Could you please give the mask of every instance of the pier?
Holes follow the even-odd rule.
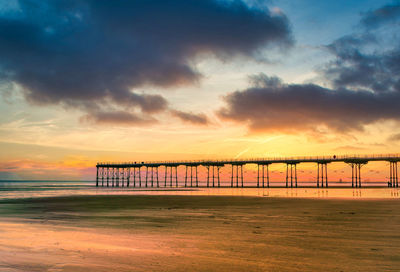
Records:
[[[285,186],[292,188],[300,186],[298,180],[297,165],[305,163],[312,163],[316,165],[317,175],[315,187],[328,187],[328,165],[332,163],[342,162],[348,164],[351,171],[351,185],[354,189],[362,187],[362,167],[370,162],[377,161],[389,162],[389,178],[387,182],[387,187],[398,187],[398,163],[400,160],[400,154],[386,154],[384,155],[360,155],[297,157],[260,158],[248,159],[206,160],[176,161],[125,162],[121,163],[101,162],[97,163],[96,182],[97,187],[176,187],[221,187],[220,172],[221,168],[226,167],[230,167],[230,186],[224,187],[259,187],[266,188],[270,187],[270,179],[269,166],[273,164],[284,164],[286,167],[286,173]],[[243,172],[246,165],[255,165],[257,168],[257,181],[256,186],[246,186]],[[198,175],[199,166],[205,168],[207,175],[206,180],[199,180]],[[183,179],[178,181],[178,173],[181,168]],[[159,170],[164,170],[162,174],[162,177]]]

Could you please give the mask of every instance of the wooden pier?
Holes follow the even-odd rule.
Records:
[[[257,166],[257,183],[256,187],[270,187],[270,181],[269,166],[273,164],[286,164],[286,176],[285,183],[286,187],[298,187],[297,165],[301,163],[314,163],[317,167],[317,177],[315,187],[329,187],[327,165],[331,163],[342,162],[347,163],[351,168],[351,186],[354,188],[362,187],[361,170],[363,166],[372,161],[382,161],[389,162],[390,168],[389,174],[388,187],[398,187],[398,163],[400,160],[400,154],[386,154],[384,155],[369,155],[329,156],[270,158],[259,158],[242,160],[238,159],[218,160],[167,161],[131,162],[118,163],[100,162],[96,165],[97,170],[96,177],[96,186],[107,187],[201,187],[221,187],[220,170],[223,167],[231,167],[230,187],[255,187],[253,186],[246,186],[243,175],[243,169],[245,165],[252,164]],[[205,181],[198,180],[198,167],[205,167],[207,172],[207,177]],[[178,181],[178,168],[185,167],[184,180]],[[164,170],[162,177],[160,174],[160,169]],[[146,170],[145,171],[144,177],[142,169]]]

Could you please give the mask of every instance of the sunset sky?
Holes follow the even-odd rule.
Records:
[[[0,179],[61,179],[86,180],[94,178],[96,161],[126,161],[261,157],[346,154],[400,153],[400,1],[364,0],[329,1],[311,0],[153,0],[149,1],[95,0],[0,0]],[[386,164],[377,164],[371,178],[385,177],[389,168]],[[349,170],[348,166],[340,165],[336,171]]]

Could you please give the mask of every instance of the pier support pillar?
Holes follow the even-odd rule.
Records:
[[[134,167],[133,170],[133,187],[136,187],[136,167]]]
[[[156,185],[158,189],[159,186],[159,166],[156,166]]]
[[[136,167],[133,167],[133,187],[136,187]]]
[[[105,167],[102,167],[101,175],[102,179],[102,187],[104,187],[104,175]]]
[[[110,174],[109,167],[105,168],[107,169],[107,174],[106,179],[107,187],[109,187],[109,176]]]
[[[167,173],[168,167],[166,166],[164,166],[165,170],[164,175],[164,187],[167,187]]]
[[[206,165],[207,171],[207,187],[209,187],[210,173],[210,166],[208,165]]]
[[[239,175],[238,171],[239,165],[236,165],[236,187],[239,187]]]
[[[146,170],[145,181],[145,187],[148,187],[148,166],[146,166]]]
[[[98,183],[99,179],[99,166],[96,166],[96,187],[98,187],[99,181]]]
[[[154,167],[152,167],[154,166],[150,167],[151,173],[151,187],[153,187],[154,183]]]
[[[388,187],[399,187],[398,182],[398,172],[397,161],[390,161],[390,176],[388,184]]]
[[[130,179],[131,171],[129,167],[127,169],[127,173],[126,178],[127,182],[126,186],[129,187],[130,185]]]
[[[328,187],[328,183],[327,166],[328,162],[317,162],[317,187],[319,188],[321,184],[321,187]]]
[[[286,187],[289,187],[289,179],[290,181],[290,188],[297,187],[297,162],[291,162],[286,164]]]
[[[212,187],[215,187],[215,174],[214,169],[215,171],[215,166],[212,166]]]
[[[178,172],[177,170],[177,166],[173,167],[175,168],[175,177],[176,187],[178,187],[178,176],[177,172]]]
[[[169,180],[169,187],[173,187],[173,182],[175,178],[175,186],[178,187],[178,176],[177,172],[178,172],[177,168],[178,166],[169,165],[165,165],[164,185],[166,187]],[[175,173],[172,172],[174,172],[173,170],[175,169]],[[168,171],[169,169],[169,173]]]
[[[172,187],[172,169],[173,169],[171,165],[170,167],[170,187]]]
[[[260,178],[262,182],[262,184],[261,182],[263,188],[265,188],[265,168],[267,169],[267,173],[266,177],[267,181],[267,187],[269,187],[269,164],[261,163],[263,164],[257,164],[257,187],[260,187]],[[260,169],[261,171],[261,178],[260,175]]]
[[[233,188],[233,177],[234,165],[231,165],[231,188]]]
[[[221,186],[220,181],[220,168],[224,166],[222,165],[206,165],[207,169],[207,187],[209,187],[210,179],[210,168],[211,166],[212,178],[212,187],[219,187]],[[196,180],[197,178],[197,169],[196,171]]]
[[[188,171],[188,167],[186,164],[185,169],[185,176],[184,187],[187,187]]]
[[[118,166],[116,174],[116,187],[119,187],[120,185],[120,169]]]
[[[244,187],[243,174],[243,165],[240,166],[241,172],[241,187],[243,188]]]
[[[141,168],[139,165],[138,171],[139,185],[139,187],[142,187],[141,176]]]
[[[114,183],[115,179],[115,169],[113,166],[112,171],[112,187],[116,186],[115,185]]]
[[[120,172],[121,172],[121,187],[124,187],[125,173],[125,168],[123,167]]]
[[[198,187],[198,167],[196,164],[195,169],[195,177],[196,187]]]
[[[213,187],[215,187],[215,181],[214,183],[215,177],[215,172],[214,174],[215,166],[214,165],[212,166],[213,170]]]
[[[193,180],[195,183],[197,188],[198,186],[198,174],[197,169],[198,165],[185,165],[185,179],[184,186],[186,187],[189,185],[187,184],[188,182],[189,177],[188,174],[190,168],[190,187],[193,187]]]
[[[217,175],[218,183],[218,187],[220,187],[220,170],[221,166],[217,166]]]
[[[362,166],[366,165],[368,161],[349,161],[351,162],[346,162],[351,166],[352,170],[352,185],[353,189],[354,187],[358,188],[362,187],[361,178],[361,170]]]
[[[244,186],[243,181],[243,164],[232,164],[231,175],[231,187],[234,187],[234,181],[236,181],[236,187],[239,187],[239,179],[241,182],[241,187],[243,187]],[[239,170],[240,168],[240,172],[239,174]]]

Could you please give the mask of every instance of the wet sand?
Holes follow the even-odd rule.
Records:
[[[152,196],[138,195],[110,196],[79,196],[6,200],[0,201],[0,271],[400,271],[400,199],[369,200],[280,198],[225,196],[180,196],[158,195]]]

